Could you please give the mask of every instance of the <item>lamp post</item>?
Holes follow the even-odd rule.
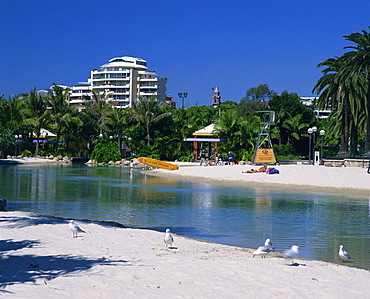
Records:
[[[101,144],[102,142],[103,134],[101,133],[99,134],[100,142]]]
[[[309,166],[311,163],[311,149],[312,151],[311,141],[313,130],[314,129],[310,128],[307,130],[309,134]]]
[[[318,127],[314,126],[312,128],[313,133],[313,137],[312,152],[312,159],[313,157],[312,161],[313,159],[312,163],[314,166],[315,162],[315,153],[316,137],[317,128]]]
[[[17,156],[17,145],[16,143],[15,146],[15,150],[14,148],[15,152],[14,156]],[[17,144],[18,140],[19,136],[17,135],[15,135],[15,137],[16,142]]]
[[[20,134],[18,135],[19,141],[19,154],[21,154],[21,144],[22,140],[21,140],[23,136]]]
[[[320,132],[319,132],[321,136],[321,149],[320,158],[322,161],[323,155],[323,143],[325,132],[326,134],[325,130],[320,130]]]
[[[188,95],[188,93],[186,92],[182,92],[178,93],[179,98],[183,99],[182,100],[182,109],[184,109],[184,99],[186,99]]]
[[[48,149],[48,138],[47,140],[48,136],[48,132],[45,133],[45,138],[44,149]],[[57,146],[56,144],[55,146]]]

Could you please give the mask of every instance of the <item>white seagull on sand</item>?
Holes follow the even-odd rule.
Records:
[[[85,231],[80,228],[77,224],[75,224],[73,220],[70,220],[69,227],[69,228],[73,235],[73,238],[76,238],[77,237],[77,233],[86,233]]]
[[[297,257],[299,252],[299,248],[300,249],[297,245],[294,245],[290,248],[292,249],[285,250],[283,253],[283,257],[286,259],[291,259],[292,261],[292,265],[293,263],[293,259]]]
[[[271,248],[272,248],[272,243],[270,239],[268,237],[265,242],[265,245],[264,246]]]
[[[173,241],[173,237],[170,232],[170,229],[166,229],[165,235],[164,237],[164,241],[166,245],[166,250],[168,250],[168,246],[169,244],[171,248],[172,246],[172,244],[174,240]]]
[[[340,245],[339,254],[340,257],[344,263],[348,260],[351,259],[353,259],[345,249],[344,251],[343,245]]]
[[[252,257],[260,255],[264,258],[268,253],[273,251],[273,249],[266,246],[259,246],[257,250],[253,252],[253,256]]]

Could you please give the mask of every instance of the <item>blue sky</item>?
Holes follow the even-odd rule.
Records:
[[[0,57],[0,93],[6,97],[23,92],[29,92],[32,88],[45,89],[55,83],[71,86],[87,80],[91,69],[98,68],[113,57],[132,56],[147,59],[149,69],[156,71],[159,76],[168,78],[167,93],[173,96],[175,101],[181,102],[177,96],[178,92],[188,92],[190,105],[211,105],[213,87],[218,84],[223,101],[232,100],[239,102],[249,88],[265,84],[280,94],[284,90],[297,93],[301,96],[310,96],[313,87],[322,73],[316,64],[328,58],[343,55],[345,46],[353,45],[343,39],[343,35],[369,29],[370,0],[345,1],[341,0],[289,0],[269,0],[261,1],[239,0],[221,1],[197,0],[177,1],[71,0],[58,1],[48,0],[15,0],[2,2],[0,13],[1,38]]]

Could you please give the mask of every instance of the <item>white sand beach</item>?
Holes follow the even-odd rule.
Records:
[[[0,251],[1,257],[0,296],[6,298],[150,298],[261,298],[366,298],[370,291],[370,275],[369,271],[319,261],[295,259],[295,266],[289,266],[279,253],[271,253],[265,258],[258,257],[252,258],[253,250],[193,240],[175,235],[172,249],[164,250],[164,233],[146,230],[103,226],[99,224],[74,221],[87,233],[79,233],[76,239],[68,229],[68,221],[29,213],[17,212],[0,212]]]
[[[230,166],[227,165],[223,166],[196,166],[180,167],[179,170],[173,171],[161,169],[148,170],[147,174],[192,180],[211,181],[222,183],[232,183],[259,186],[280,186],[292,188],[302,187],[305,188],[323,188],[327,191],[343,191],[348,190],[352,192],[365,192],[370,190],[370,174],[367,173],[367,168],[357,167],[329,167],[314,165],[285,165],[273,166],[281,172],[279,174],[253,173],[242,173],[246,170],[257,169],[261,166],[247,165],[236,165]]]

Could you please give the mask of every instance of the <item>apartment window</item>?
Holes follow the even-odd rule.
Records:
[[[119,88],[121,89],[116,89],[115,92],[118,93],[125,93],[129,91],[129,89]]]
[[[105,79],[106,77],[106,75],[104,74],[94,74],[93,77],[93,79]]]

